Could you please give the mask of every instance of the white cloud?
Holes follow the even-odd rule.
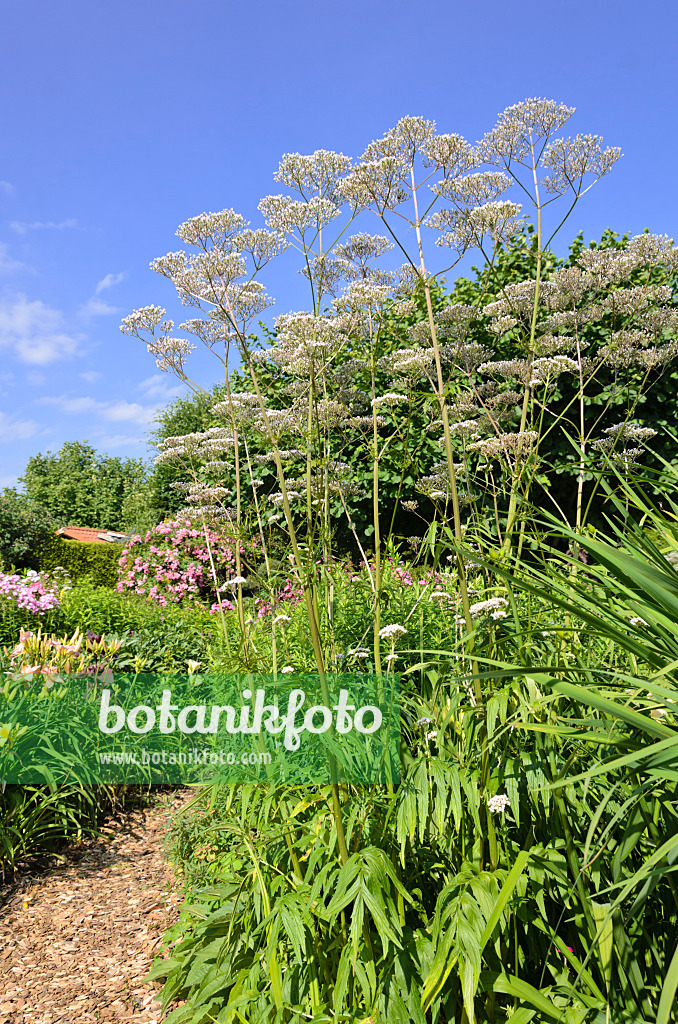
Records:
[[[125,399],[108,406],[103,412],[103,416],[108,420],[115,421],[120,421],[129,420],[145,424],[150,423],[157,410],[157,406],[143,406],[137,403],[128,403]]]
[[[16,260],[9,256],[8,251],[9,247],[6,243],[0,242],[0,275],[9,274],[24,268],[24,264],[17,260]]]
[[[79,307],[78,312],[81,316],[87,317],[105,315],[111,315],[119,312],[118,308],[110,305],[96,297],[92,297],[85,303]]]
[[[103,450],[108,450],[116,448],[148,445],[146,438],[140,437],[131,437],[124,435],[104,435],[96,437],[97,447]]]
[[[0,441],[4,443],[20,440],[24,440],[33,437],[39,430],[38,424],[31,420],[17,420],[0,411]]]
[[[32,386],[41,386],[46,383],[47,378],[44,373],[37,371],[31,371],[26,374],[26,381]]]
[[[147,397],[165,401],[183,394],[185,390],[185,386],[172,383],[172,379],[163,374],[156,374],[141,382],[137,387]]]
[[[85,380],[89,383],[93,383],[100,379],[103,375],[100,371],[87,371],[79,374],[80,377]]]
[[[10,228],[19,234],[25,234],[29,231],[34,230],[53,229],[57,230],[72,229],[79,227],[75,218],[70,218],[60,222],[54,222],[50,221],[46,222],[37,221],[31,222],[26,222],[14,221],[10,222]]]
[[[98,297],[102,291],[115,286],[121,282],[126,276],[126,272],[121,272],[116,274],[112,273],[108,274],[97,283],[94,293],[88,301],[79,307],[78,312],[80,316],[87,317],[118,314],[120,312],[119,308],[111,305]]]
[[[2,180],[0,183],[0,192],[1,192],[7,195],[12,195],[14,192],[14,186],[9,182]]]
[[[48,396],[38,399],[39,404],[51,405],[57,408],[62,413],[74,415],[88,413],[94,413],[98,418],[111,422],[121,422],[126,421],[133,422],[143,425],[150,423],[158,410],[158,406],[143,406],[138,403],[131,403],[124,400],[108,402],[100,401],[88,396],[72,397],[62,396]]]
[[[98,402],[94,399],[86,396],[70,398],[64,396],[54,397],[46,396],[38,400],[39,404],[52,405],[58,408],[61,412],[69,414],[77,414],[94,411],[105,404]]]
[[[29,301],[24,294],[18,294],[12,299],[0,300],[0,348],[11,349],[22,362],[34,365],[44,365],[76,353],[78,338],[64,329],[64,320],[62,312],[45,305],[41,300]]]
[[[98,295],[102,291],[108,288],[113,287],[120,283],[127,276],[125,271],[116,274],[110,273],[97,283],[94,295]]]

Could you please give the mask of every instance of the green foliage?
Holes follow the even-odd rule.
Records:
[[[56,524],[52,514],[35,502],[11,489],[5,489],[0,497],[0,569],[16,568],[37,570],[52,540]]]
[[[30,458],[21,481],[25,487],[27,496],[48,511],[59,524],[117,530],[139,528],[149,519],[149,504],[147,498],[146,470],[141,460],[123,459],[97,454],[96,450],[86,442],[66,442],[58,453],[38,454]]]
[[[100,635],[120,637],[124,640],[120,658],[120,671],[126,671],[132,667],[136,655],[146,660],[149,671],[161,668],[185,669],[187,659],[197,660],[220,655],[221,648],[216,634],[217,626],[213,617],[201,609],[169,607],[164,609],[135,595],[124,595],[105,587],[98,587],[86,578],[61,592],[61,606],[40,617],[14,607],[7,607],[0,619],[0,648],[14,646],[22,628],[37,632],[40,628],[44,635],[72,635],[76,629]]]
[[[638,368],[600,367],[586,387],[585,409],[590,424],[595,419],[595,437],[600,437],[605,429],[628,418],[638,425],[654,429],[657,433],[644,460],[650,469],[678,465],[678,371],[673,361],[646,372]],[[551,512],[559,508],[571,524],[575,520],[576,478],[579,468],[579,456],[571,439],[577,434],[577,381],[575,375],[565,374],[558,379],[558,387],[549,398],[549,415],[542,429],[549,429],[548,438],[542,449],[545,458],[531,499],[533,504]],[[493,264],[491,291],[487,291],[489,266],[473,267],[474,278],[458,278],[451,293],[452,301],[483,306],[500,296],[503,287],[534,278],[537,254],[537,237],[531,224],[525,232],[514,237],[508,247],[500,249]],[[629,241],[629,234],[620,235],[608,228],[598,241],[593,240],[586,246],[581,232],[572,240],[567,257],[560,258],[550,251],[542,254],[542,279],[547,282],[554,271],[574,267],[583,250],[623,250]],[[495,350],[493,358],[511,360],[525,356],[525,341],[512,332],[499,341],[490,333],[484,319],[471,322],[468,339]],[[580,327],[580,341],[587,358],[592,360],[609,339],[611,328],[604,318]],[[635,270],[629,278],[632,285],[669,285],[673,305],[678,304],[678,271],[668,272],[655,267],[650,270]],[[595,488],[594,473],[587,471],[584,493],[584,507],[588,505]],[[665,478],[659,475],[653,485],[655,495],[661,493]],[[599,527],[602,523],[595,506],[591,509],[592,521]]]
[[[674,779],[677,589],[675,572],[664,556],[678,549],[678,505],[670,504],[670,520],[642,499],[638,511],[651,519],[660,545],[635,528],[620,548],[590,534],[580,541],[589,554],[589,565],[545,550],[542,570],[495,566],[512,612],[504,619],[477,626],[476,644],[483,649],[482,706],[475,702],[455,651],[454,618],[418,594],[446,578],[395,565],[385,573],[389,617],[408,626],[398,657],[404,666],[402,779],[395,792],[348,787],[341,806],[350,857],[343,867],[329,816],[330,790],[239,787],[204,791],[174,826],[170,848],[189,895],[179,922],[166,935],[170,956],[156,963],[151,976],[166,979],[163,998],[173,1024],[201,1024],[239,1014],[251,1021],[360,1020],[437,1022],[580,1021],[650,1022],[659,1008],[670,1022],[676,971],[665,972],[678,944],[678,912],[671,875],[677,847]],[[365,578],[355,577],[335,594],[335,637],[338,652],[358,644],[370,607]],[[294,665],[309,657],[296,611],[277,642]],[[505,813],[490,813],[488,799],[504,792],[511,802]],[[251,634],[258,652],[265,653],[266,626]],[[480,588],[487,566],[475,566],[474,586]],[[483,757],[483,730],[489,737],[487,762]],[[649,625],[630,625],[640,615]]]
[[[158,425],[149,435],[150,442],[156,445],[168,437],[183,435],[204,430],[219,423],[218,418],[211,413],[212,406],[225,398],[225,384],[217,384],[209,393],[198,392],[183,398],[177,398],[157,414],[155,421]],[[150,501],[155,517],[153,525],[171,516],[182,507],[184,503],[180,494],[171,488],[170,484],[186,479],[181,466],[162,464],[154,467],[149,479],[149,489]]]
[[[121,543],[95,543],[70,540],[53,534],[44,546],[40,559],[39,569],[50,570],[58,566],[64,567],[73,581],[88,579],[96,586],[112,588],[117,584],[118,562],[123,548]]]
[[[67,841],[76,841],[86,835],[94,833],[102,815],[116,804],[118,794],[115,787],[85,785],[76,781],[60,785],[32,786],[7,785],[0,794],[0,876],[4,879],[6,869],[11,869],[21,860],[57,849]]]

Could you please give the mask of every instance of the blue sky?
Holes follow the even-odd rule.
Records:
[[[32,453],[58,449],[65,440],[86,440],[108,454],[150,457],[146,434],[156,410],[181,391],[171,377],[159,373],[142,344],[119,333],[120,318],[136,307],[156,303],[181,316],[171,285],[148,269],[150,259],[182,246],[174,234],[178,224],[199,213],[233,207],[259,227],[258,200],[282,189],[271,178],[283,152],[309,153],[324,147],[355,156],[405,115],[421,115],[474,141],[492,127],[500,110],[527,97],[543,96],[578,108],[567,132],[592,132],[621,147],[625,157],[582,201],[562,238],[561,247],[581,228],[590,239],[606,228],[678,234],[676,193],[678,62],[678,17],[674,3],[580,0],[565,4],[380,0],[199,1],[119,0],[113,5],[83,0],[26,0],[4,5],[0,49],[0,451],[0,486],[14,484]],[[264,279],[276,300],[275,313],[300,308],[299,282],[290,263],[283,262]],[[197,357],[194,372],[202,385],[210,385],[218,368]]]

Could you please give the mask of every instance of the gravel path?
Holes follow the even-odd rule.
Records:
[[[161,798],[154,806],[122,812],[103,827],[105,837],[68,851],[67,860],[43,873],[26,875],[5,888],[0,913],[0,1024],[96,1024],[100,1022],[134,1022],[138,1024],[159,1024],[161,1003],[155,998],[159,984],[142,984],[161,943],[164,929],[176,919],[179,897],[173,894],[171,873],[163,858],[163,842],[170,815],[191,797],[187,790]]]

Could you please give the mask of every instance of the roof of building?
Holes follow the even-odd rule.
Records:
[[[114,531],[105,531],[94,528],[77,527],[69,526],[59,528],[56,533],[65,539],[94,543],[104,543],[121,542],[129,535]]]

